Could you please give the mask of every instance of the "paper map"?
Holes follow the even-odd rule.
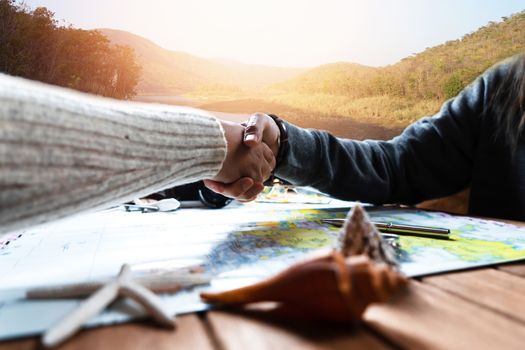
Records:
[[[40,333],[57,321],[78,304],[78,300],[29,301],[22,299],[26,289],[34,287],[87,281],[115,276],[123,262],[134,264],[133,269],[161,265],[167,261],[170,266],[203,265],[214,278],[210,285],[163,297],[167,307],[173,314],[202,310],[208,307],[199,301],[198,292],[207,289],[227,289],[251,283],[274,274],[316,250],[331,248],[336,244],[339,229],[320,222],[323,218],[345,217],[348,207],[341,209],[341,202],[335,201],[321,210],[305,205],[291,209],[287,205],[259,204],[213,210],[187,209],[172,213],[130,213],[118,210],[88,214],[12,235],[14,240],[0,249],[0,339]],[[398,255],[403,273],[414,276],[514,260],[525,259],[525,229],[497,222],[407,209],[371,209],[368,214],[376,221],[446,227],[452,230],[451,241],[406,236],[400,237]],[[141,316],[141,310],[131,303],[122,300],[110,310],[89,322],[91,326],[120,322]]]

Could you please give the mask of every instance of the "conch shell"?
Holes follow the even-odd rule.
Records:
[[[375,262],[390,265],[393,269],[398,269],[398,263],[396,259],[394,250],[391,245],[384,240],[364,209],[358,203],[348,214],[340,236],[340,245],[339,250],[345,257],[363,254],[367,256]]]
[[[340,236],[340,248],[326,254],[301,261],[271,278],[249,286],[219,293],[201,293],[201,297],[206,303],[233,304],[239,305],[256,302],[267,301],[279,302],[290,309],[300,310],[314,319],[337,321],[353,321],[360,320],[367,306],[372,303],[384,301],[402,285],[407,284],[407,279],[397,271],[394,255],[390,248],[384,242],[364,211],[360,206],[356,206],[349,214]]]

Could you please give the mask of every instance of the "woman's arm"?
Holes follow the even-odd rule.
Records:
[[[221,123],[209,113],[196,109],[124,102],[96,97],[0,74],[0,233],[59,218],[88,209],[107,207],[175,185],[207,178],[230,182],[242,176],[249,176],[259,181],[269,174],[272,159],[270,150],[266,145],[254,153],[242,144],[243,127],[225,122]],[[232,141],[227,145],[225,137]]]

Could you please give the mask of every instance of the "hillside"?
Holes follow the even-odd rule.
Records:
[[[435,113],[446,99],[454,96],[476,77],[496,63],[508,57],[525,52],[525,10],[498,22],[491,22],[475,31],[462,37],[431,48],[406,58],[395,64],[376,68],[347,63],[328,64],[308,71],[284,83],[275,84],[264,92],[259,98],[271,104],[286,106],[296,120],[306,117],[318,121],[334,118],[348,118],[365,123],[389,127],[403,127],[423,116]]]
[[[312,127],[322,127],[330,121],[330,130],[340,136],[355,137],[355,132],[365,135],[360,131],[350,131],[336,125],[343,119],[351,119],[362,124],[379,126],[397,131],[423,116],[435,113],[446,99],[455,95],[472,80],[496,62],[525,50],[525,10],[498,22],[492,22],[456,40],[452,40],[401,60],[395,64],[378,68],[343,62],[328,64],[308,70],[276,68],[241,64],[224,60],[209,60],[182,53],[165,50],[145,39],[125,32],[110,30],[101,30],[115,43],[125,44],[134,48],[143,67],[143,78],[138,92],[162,95],[185,95],[171,97],[157,102],[181,104],[193,104],[205,109],[225,112],[250,113],[257,111],[273,111],[303,126]],[[367,137],[375,137],[382,134],[375,133]]]
[[[525,10],[512,16],[503,18],[501,22],[491,22],[472,33],[466,35],[460,39],[447,42],[406,58],[393,65],[377,68],[373,68],[347,63],[341,63],[319,67],[285,83],[274,85],[275,89],[294,92],[332,94],[356,98],[389,95],[387,96],[444,100],[455,95],[478,75],[500,60],[524,51],[525,47]]]
[[[281,89],[292,89],[298,92],[321,92],[332,94],[338,94],[342,90],[349,92],[351,87],[358,84],[362,81],[375,74],[378,68],[371,67],[352,63],[340,62],[323,65],[315,68],[304,73],[295,79],[279,84],[275,84],[272,88]]]
[[[230,89],[255,89],[289,80],[304,72],[304,69],[273,67],[238,63],[233,61],[206,59],[182,52],[167,50],[146,39],[128,32],[109,29],[99,29],[113,44],[126,45],[134,49],[139,63],[142,67],[142,78],[139,84],[139,94],[156,94],[163,95],[172,94],[176,95],[208,87],[224,87]]]

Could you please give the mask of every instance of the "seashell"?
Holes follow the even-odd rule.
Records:
[[[349,212],[341,232],[340,239],[340,250],[344,256],[348,256],[364,254],[368,256],[374,261],[380,263],[385,263],[397,269],[398,264],[393,247],[385,241],[363,208],[357,203]]]
[[[297,263],[273,277],[252,285],[228,291],[215,293],[209,292],[201,293],[201,298],[207,303],[232,304],[243,304],[266,301],[280,302],[282,306],[319,320],[342,321],[356,321],[361,319],[365,310],[371,303],[384,301],[409,281],[398,270],[393,248],[385,242],[361,206],[356,205],[349,213],[340,235],[339,248],[327,254],[307,259]]]
[[[300,262],[269,279],[249,286],[224,292],[214,293],[202,293],[200,298],[209,303],[232,304],[244,304],[265,301],[279,302],[291,309],[300,310],[315,319],[337,321],[356,321],[361,319],[365,309],[370,303],[383,301],[400,287],[408,282],[405,278],[386,264],[377,264],[364,255],[353,256],[345,258],[339,251],[333,251],[332,253]]]

